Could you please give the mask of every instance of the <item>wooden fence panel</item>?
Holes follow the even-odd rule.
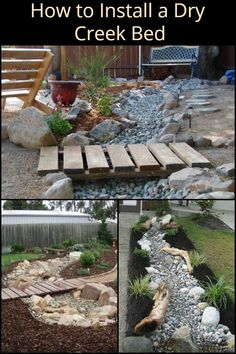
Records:
[[[49,246],[53,244],[62,242],[63,240],[70,239],[77,243],[81,243],[88,242],[89,238],[97,234],[99,225],[98,223],[83,223],[79,224],[29,224],[7,225],[2,225],[2,246],[9,246],[13,244],[17,244],[21,243],[27,248],[31,248],[36,246],[41,247],[45,247]],[[117,225],[110,223],[108,227],[114,237],[118,236],[117,235]]]

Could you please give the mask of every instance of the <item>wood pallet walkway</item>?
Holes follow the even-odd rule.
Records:
[[[46,147],[41,147],[38,169],[38,173],[42,175],[51,172],[57,172],[62,170],[70,177],[74,180],[83,179],[92,179],[122,177],[166,176],[187,166],[194,167],[210,167],[211,163],[201,154],[185,143],[172,143],[168,145],[161,143],[147,145],[141,144],[129,144],[126,149],[123,145],[108,145],[105,149],[98,145],[90,145],[83,148],[79,146],[65,146],[63,151],[59,151],[58,146]]]
[[[15,299],[19,298],[28,297],[32,295],[43,295],[52,294],[73,290],[78,288],[82,285],[86,283],[86,281],[79,279],[68,279],[64,280],[58,280],[53,282],[45,281],[28,286],[23,289],[19,289],[14,287],[4,288],[1,291],[1,298],[3,301]]]

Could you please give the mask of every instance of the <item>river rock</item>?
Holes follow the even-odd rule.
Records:
[[[212,139],[211,144],[212,146],[216,148],[220,148],[224,147],[226,142],[225,138],[217,137],[219,138]]]
[[[51,185],[60,180],[67,178],[67,175],[63,172],[60,172],[56,173],[49,173],[44,177],[43,181],[45,185]]]
[[[179,96],[177,92],[169,92],[165,95],[164,100],[164,109],[171,109],[175,108],[179,106]]]
[[[194,345],[192,341],[191,334],[191,329],[186,325],[176,329],[170,341],[171,347],[175,353],[188,353],[197,352],[197,348]]]
[[[32,295],[30,298],[30,304],[33,306],[37,305],[41,302],[42,298],[41,296],[36,295]]]
[[[191,288],[189,292],[189,296],[195,297],[194,298],[195,300],[199,300],[201,297],[205,292],[206,291],[202,288],[198,286],[196,287]]]
[[[143,239],[141,239],[138,241],[137,241],[139,245],[140,245],[142,249],[147,251],[149,252],[151,251],[151,247],[149,246],[151,246],[151,242],[148,240],[141,238]]]
[[[81,295],[81,298],[83,298],[91,300],[98,300],[100,295],[102,291],[107,290],[107,288],[105,285],[98,283],[87,283],[83,288]]]
[[[94,143],[94,140],[83,135],[82,135],[78,132],[74,133],[72,133],[63,138],[63,140],[61,144],[63,146],[79,145],[82,146],[86,145],[90,145]]]
[[[233,192],[219,191],[215,191],[217,192],[204,193],[197,196],[196,199],[233,199],[235,198],[235,194]]]
[[[41,111],[33,107],[27,107],[20,112],[18,119],[9,124],[7,130],[9,137],[10,141],[17,145],[27,148],[32,149],[38,149],[45,146],[57,145],[57,141],[49,128],[46,122],[45,115],[43,115]]]
[[[211,139],[208,138],[203,136],[197,136],[194,141],[194,145],[197,147],[203,147],[210,146],[211,144]]]
[[[218,191],[223,191],[234,192],[235,190],[235,181],[233,180],[227,180],[223,181],[219,181],[219,182],[214,184],[213,187],[213,192]]]
[[[1,127],[1,136],[2,140],[4,140],[8,138],[8,133],[7,129],[8,125],[6,124],[2,124]]]
[[[125,338],[123,344],[123,349],[122,347],[124,353],[150,353],[154,352],[152,341],[148,338],[144,336],[131,336]]]
[[[229,177],[233,177],[235,174],[235,164],[233,163],[229,163],[221,165],[216,168],[216,173],[220,176]]]
[[[95,126],[89,133],[91,137],[98,141],[103,142],[113,139],[113,138],[125,129],[125,128],[124,124],[121,123],[114,120],[108,120],[108,119]]]
[[[163,137],[164,135],[171,134],[176,134],[180,128],[180,124],[178,123],[170,123],[168,124],[161,130],[159,134],[159,138]]]
[[[90,316],[106,317],[111,318],[116,317],[117,313],[117,307],[110,305],[106,305],[104,306],[95,308],[90,314]]]
[[[206,302],[202,302],[198,303],[198,308],[203,311],[207,306],[208,308],[208,303]]]
[[[220,321],[220,315],[219,311],[215,307],[209,306],[205,308],[202,317],[202,324],[207,327],[212,327],[216,328]]]
[[[159,219],[159,223],[161,227],[163,227],[170,223],[171,219],[172,219],[172,215],[170,214],[168,214],[163,216]]]
[[[91,103],[90,103],[85,100],[81,100],[83,99],[76,98],[76,99],[73,105],[73,108],[78,108],[81,114],[82,113],[87,113],[91,111],[92,107]]]
[[[202,172],[203,171],[199,168],[194,168],[188,167],[173,173],[169,176],[168,180],[170,187],[170,188],[174,188],[178,190],[181,189],[183,189],[186,183],[189,182],[190,182],[191,178],[198,176],[201,176]]]
[[[71,178],[65,178],[56,182],[45,192],[44,197],[46,199],[74,199],[73,189],[72,182]]]

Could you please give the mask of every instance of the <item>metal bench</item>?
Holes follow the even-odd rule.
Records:
[[[180,45],[176,46],[171,46],[155,47],[151,48],[149,62],[147,63],[142,63],[142,74],[143,76],[145,67],[164,66],[178,66],[180,65],[191,66],[191,78],[193,77],[194,69],[198,61],[199,46],[183,46]]]

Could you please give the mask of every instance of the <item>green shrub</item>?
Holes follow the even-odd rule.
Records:
[[[2,246],[1,251],[2,254],[10,254],[12,252],[11,245],[10,247]]]
[[[198,253],[198,252],[194,250],[195,251],[190,251],[189,254],[191,265],[194,267],[196,267],[202,264],[206,263],[206,258],[202,255]]]
[[[62,243],[64,247],[68,248],[74,245],[76,243],[72,240],[68,239],[66,241],[65,239]]]
[[[99,110],[100,113],[105,116],[111,116],[112,112],[112,97],[108,95],[104,95],[100,97],[97,102]]]
[[[86,276],[90,275],[90,270],[89,269],[85,269],[83,268],[81,269],[77,272],[78,276]]]
[[[105,269],[110,268],[110,264],[103,262],[105,263],[101,263],[97,265],[97,268],[100,269]]]
[[[215,202],[214,200],[198,200],[194,202],[196,202],[196,203],[200,208],[203,215],[204,216],[208,216],[212,214],[213,213],[212,210],[213,206]]]
[[[105,221],[101,221],[103,222],[99,225],[98,232],[98,240],[102,243],[111,245],[112,243],[112,234],[108,229],[108,225]]]
[[[84,251],[81,255],[80,257],[80,261],[83,267],[86,268],[94,264],[95,262],[95,258],[92,252],[88,251]]]
[[[227,293],[233,293],[234,289],[233,288],[226,284],[223,276],[221,276],[216,284],[213,284],[212,280],[208,277],[208,282],[206,282],[202,284],[204,288],[205,292],[202,296],[202,300],[208,302],[208,304],[215,307],[219,309],[225,309],[227,304]]]
[[[141,223],[143,223],[147,221],[148,219],[149,221],[149,217],[146,215],[141,215],[138,222]]]
[[[71,247],[71,251],[76,251],[83,252],[85,247],[84,246],[83,244],[75,244]]]
[[[146,276],[138,278],[132,281],[129,281],[129,287],[131,295],[131,296],[135,296],[135,298],[139,297],[140,296],[146,296],[152,299],[154,294],[154,291],[150,288],[149,284],[150,282],[150,278],[147,274]]]
[[[145,223],[148,219],[149,221],[149,217],[146,215],[142,215],[141,217],[140,215],[139,221],[135,224],[132,226],[132,230],[135,232],[142,232],[145,228],[143,227],[143,223]]]
[[[50,246],[50,248],[57,249],[64,249],[64,245],[61,243],[56,243],[58,244],[54,244]]]
[[[87,250],[91,249],[92,245],[89,243],[84,243],[83,245],[84,249],[88,249]]]
[[[32,253],[39,254],[43,253],[42,249],[39,247],[35,247],[31,250],[34,252]]]
[[[155,211],[156,215],[156,216],[160,217],[162,216],[164,212],[168,214],[169,213],[171,213],[171,210],[169,206],[169,202],[166,200],[158,200],[157,204],[156,213]]]
[[[11,245],[11,252],[14,253],[20,253],[25,251],[25,246],[22,244],[15,244]]]
[[[168,236],[175,236],[176,234],[177,233],[175,228],[171,228],[173,229],[166,229],[165,232]]]
[[[53,133],[64,135],[68,134],[73,128],[73,127],[68,120],[66,120],[62,119],[61,112],[55,112],[47,118],[47,123],[50,129]]]
[[[135,248],[133,252],[134,254],[140,257],[147,258],[149,258],[149,254],[147,250],[140,249],[136,247]]]
[[[93,254],[96,262],[100,257],[100,252],[97,250],[95,250],[92,252]]]

